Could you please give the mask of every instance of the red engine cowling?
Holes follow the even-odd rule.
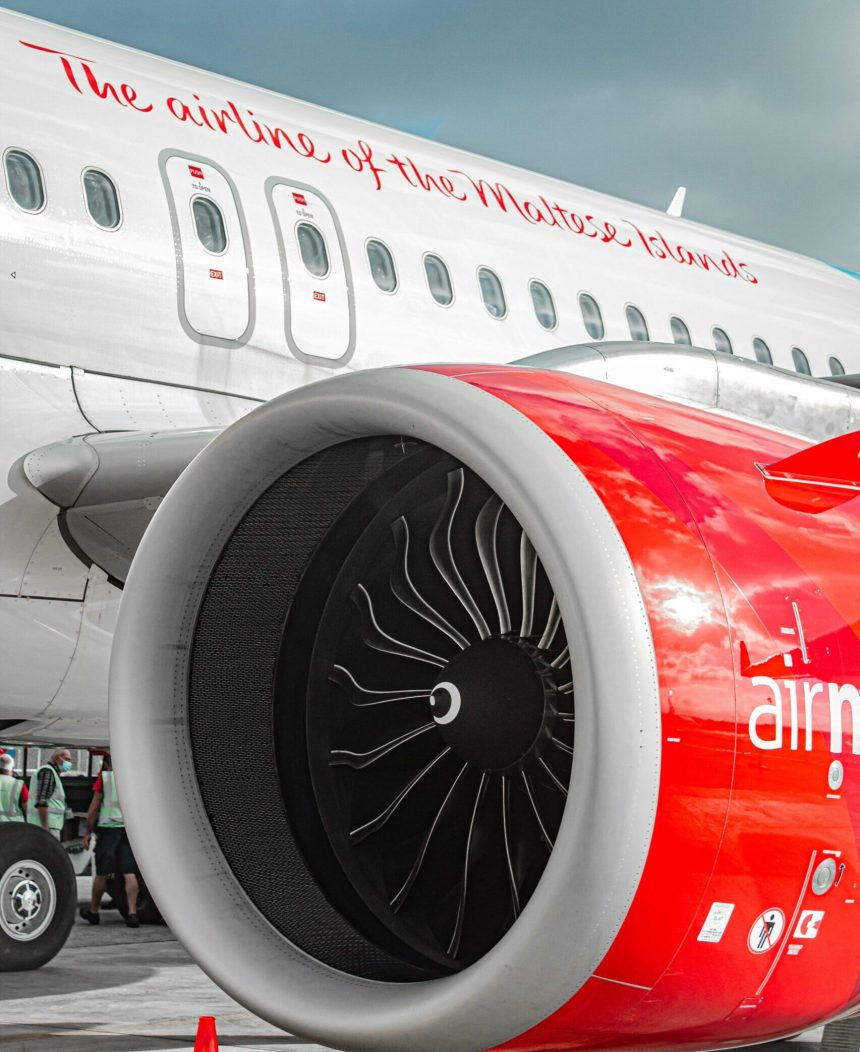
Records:
[[[581,378],[525,368],[444,367],[354,373],[277,398],[226,431],[197,458],[164,500],[135,558],[122,604],[111,673],[111,731],[125,810],[145,875],[171,926],[214,979],[254,1012],[304,1037],[347,1050],[717,1048],[789,1034],[860,1007],[860,766],[860,618],[859,501],[793,499],[791,471],[772,469],[806,445],[781,433]]]

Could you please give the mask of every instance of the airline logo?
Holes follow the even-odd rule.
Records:
[[[679,265],[755,285],[760,281],[744,261],[734,259],[726,249],[687,245],[670,233],[667,238],[658,228],[642,228],[622,215],[613,220],[576,210],[571,205],[528,189],[509,185],[457,167],[431,171],[407,155],[398,155],[360,138],[342,141],[333,151],[322,146],[306,129],[288,129],[257,119],[252,111],[225,97],[213,106],[205,106],[196,93],[184,98],[176,95],[144,97],[133,84],[106,79],[90,60],[22,40],[23,46],[51,57],[57,75],[64,78],[69,89],[79,95],[97,98],[108,107],[119,106],[132,113],[156,114],[191,127],[232,137],[296,156],[301,162],[311,162],[350,170],[376,192],[408,187],[417,194],[433,194],[475,208],[507,215],[532,227],[543,226],[562,235],[587,238],[593,244],[642,255],[656,262]]]
[[[819,932],[821,924],[825,915],[824,911],[805,910],[800,915],[797,926],[794,933],[794,938],[799,939],[815,939]]]
[[[188,165],[189,172],[192,177],[196,179],[204,179],[204,173],[202,168],[198,166],[192,165]]]
[[[790,680],[777,681],[767,676],[755,676],[751,681],[753,686],[768,689],[772,698],[755,707],[750,714],[748,724],[749,737],[755,747],[764,751],[780,750],[786,746],[793,751],[813,751],[813,728],[828,729],[830,752],[836,755],[843,752],[843,737],[848,737],[847,747],[856,755],[860,754],[860,690],[852,683],[843,684]],[[820,713],[828,718],[826,724],[816,716]]]

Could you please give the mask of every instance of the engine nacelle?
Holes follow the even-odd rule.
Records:
[[[784,498],[794,479],[767,470],[807,445],[785,434],[586,379],[528,368],[442,367],[361,372],[306,387],[260,407],[209,444],[169,492],[134,558],[122,604],[111,672],[111,738],[134,848],[167,921],[207,972],[239,1002],[291,1032],[341,1049],[434,1052],[440,1049],[714,1048],[789,1034],[859,1006],[860,626],[859,510],[848,492],[825,504]]]

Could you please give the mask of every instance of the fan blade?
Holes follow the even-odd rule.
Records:
[[[526,638],[532,635],[533,627],[537,566],[537,556],[534,548],[524,530],[521,535],[520,552],[520,560],[522,603],[522,619],[519,634],[521,638]]]
[[[357,844],[385,825],[411,791],[415,788],[438,762],[451,752],[450,747],[446,747],[416,775],[410,781],[397,795],[386,808],[373,819],[350,831],[350,839],[353,844]]]
[[[552,601],[545,629],[537,645],[538,649],[543,650],[549,649],[552,641],[556,634],[561,621],[560,611],[556,597],[553,595]]]
[[[502,819],[503,835],[506,859],[514,918],[518,917],[520,912],[520,905],[518,891],[513,866],[510,842],[510,786],[508,777],[502,775]]]
[[[366,588],[360,583],[351,597],[364,616],[369,619],[372,629],[365,629],[362,639],[372,649],[443,668],[447,664],[446,659],[397,639],[385,632],[376,621],[371,598]]]
[[[456,565],[451,546],[451,530],[454,518],[462,496],[464,485],[464,472],[461,468],[448,474],[448,486],[446,502],[431,534],[430,543],[431,558],[436,568],[454,595],[469,615],[482,639],[491,635],[489,627],[474,598],[468,590]]]
[[[521,771],[521,776],[534,814],[543,837],[551,851],[555,844],[548,834],[536,803],[528,777],[524,771]]]
[[[361,686],[352,674],[346,667],[339,665],[334,665],[328,679],[337,684],[351,694],[357,693],[373,700],[360,702],[351,697],[349,702],[356,707],[367,707],[399,701],[429,698],[430,694],[428,690],[420,688],[410,688],[386,690],[373,690]]]
[[[484,797],[489,778],[488,774],[484,772],[482,774],[472,813],[468,832],[465,852],[463,873],[461,881],[457,914],[454,929],[447,950],[448,956],[455,958],[459,956],[465,912],[467,894],[469,865],[472,840],[477,815]]]
[[[566,797],[568,795],[568,791],[555,774],[546,762],[543,757],[539,757],[538,761],[550,778],[555,787]]]
[[[469,764],[465,763],[460,769],[437,811],[423,840],[417,856],[404,883],[389,904],[395,912],[399,911],[406,899],[420,872],[432,837],[454,791],[462,776],[468,768]]]
[[[501,499],[494,495],[487,500],[476,519],[475,530],[475,538],[479,556],[496,607],[500,632],[504,634],[511,631],[511,622],[498,559],[497,534],[499,519],[505,507]]]
[[[356,769],[362,769],[369,766],[398,748],[436,726],[432,721],[366,752],[357,752],[341,749],[331,749],[330,754],[330,765],[334,766],[343,765]]]
[[[391,589],[396,598],[408,608],[447,636],[461,649],[468,647],[468,641],[446,618],[421,596],[411,578],[408,566],[409,544],[410,537],[408,524],[405,517],[401,517],[393,523],[391,528],[395,538],[396,558],[390,577]]]

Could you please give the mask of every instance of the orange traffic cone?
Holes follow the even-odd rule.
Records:
[[[214,1016],[200,1016],[199,1021],[194,1048],[194,1052],[218,1052],[219,1048],[218,1043]]]

